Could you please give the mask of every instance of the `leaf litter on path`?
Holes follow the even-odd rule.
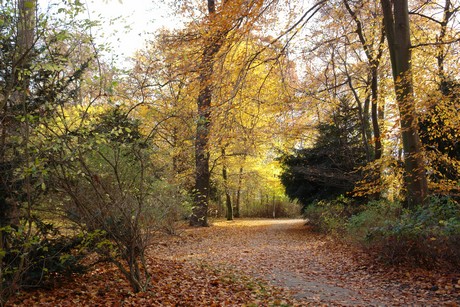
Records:
[[[95,270],[82,275],[77,275],[52,289],[23,292],[11,301],[13,306],[407,306],[459,306],[460,283],[456,286],[460,276],[456,273],[436,272],[410,268],[385,267],[374,263],[364,254],[324,236],[313,233],[304,224],[303,220],[243,220],[229,222],[220,220],[214,222],[211,228],[187,228],[178,236],[161,236],[148,251],[149,268],[153,278],[151,285],[146,293],[132,293],[127,282],[111,264],[101,264]]]
[[[456,306],[460,304],[459,291],[449,284],[458,280],[459,274],[454,274],[447,278],[448,273],[401,267],[386,267],[375,263],[366,255],[328,237],[314,233],[306,226],[304,220],[238,220],[229,222],[225,221],[215,221],[213,227],[202,229],[188,229],[179,237],[168,245],[156,249],[156,253],[170,259],[178,259],[194,262],[202,262],[224,269],[231,269],[260,279],[274,286],[285,288],[300,305],[355,306],[442,305]],[[448,281],[438,288],[450,289],[442,292],[433,291],[433,284],[443,280]]]

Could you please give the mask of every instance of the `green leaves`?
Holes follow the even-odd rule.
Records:
[[[34,9],[35,7],[35,5],[36,1],[34,0],[24,0],[24,5],[26,9]]]

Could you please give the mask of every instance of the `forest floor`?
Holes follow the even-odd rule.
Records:
[[[177,236],[161,236],[148,252],[148,260],[153,279],[147,292],[135,294],[131,292],[128,284],[113,266],[106,264],[99,266],[94,270],[57,284],[52,289],[23,292],[10,301],[15,306],[408,306],[460,306],[460,274],[449,271],[430,271],[408,267],[385,266],[374,261],[370,257],[332,239],[315,233],[305,226],[303,220],[239,220],[230,222],[214,220],[212,228],[184,228]]]

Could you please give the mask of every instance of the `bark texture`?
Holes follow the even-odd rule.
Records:
[[[210,185],[209,152],[208,145],[211,122],[212,92],[213,92],[213,68],[216,56],[222,46],[226,34],[218,30],[214,32],[210,23],[209,28],[210,35],[205,39],[205,44],[199,69],[199,94],[197,100],[198,118],[196,126],[195,151],[195,177],[194,204],[190,218],[190,226],[208,226],[208,221],[207,217],[209,201]],[[216,13],[216,5],[214,0],[208,0],[208,7],[209,19],[212,21]]]
[[[406,196],[407,206],[412,207],[424,203],[428,192],[427,179],[422,153],[422,148],[418,131],[418,122],[416,113],[412,74],[411,57],[410,27],[408,9],[408,0],[402,0],[395,1],[387,0],[381,0],[381,3],[384,16],[385,29],[389,48],[393,74],[396,99],[399,107],[404,155]]]

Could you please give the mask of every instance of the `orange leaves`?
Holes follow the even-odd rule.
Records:
[[[132,294],[128,284],[114,267],[106,264],[97,266],[97,270],[66,281],[52,289],[23,292],[11,302],[13,306],[201,306],[297,306],[401,305],[421,305],[456,306],[460,288],[460,276],[454,272],[428,271],[403,267],[392,267],[372,262],[368,257],[330,239],[310,232],[302,220],[238,220],[234,222],[217,221],[213,227],[187,229],[179,236],[158,238],[166,244],[158,244],[148,252],[149,271],[154,277],[147,292]]]

